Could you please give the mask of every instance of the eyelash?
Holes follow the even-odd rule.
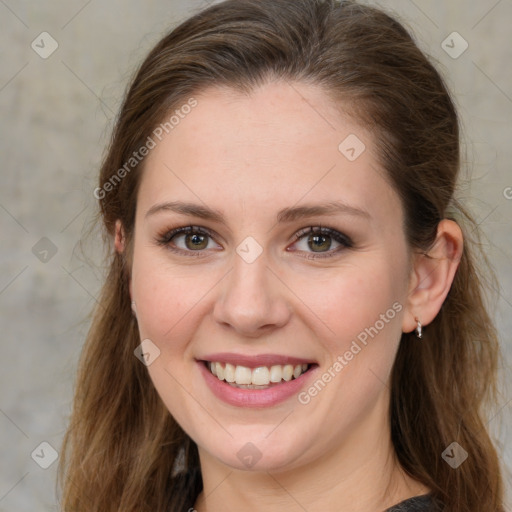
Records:
[[[307,256],[307,259],[321,259],[333,257],[344,249],[352,248],[353,244],[350,238],[346,235],[328,227],[318,226],[305,228],[294,235],[295,242],[299,241],[307,235],[321,235],[330,237],[341,245],[341,247],[322,253],[309,252],[308,254],[315,256]],[[177,254],[183,254],[189,257],[205,257],[204,250],[199,250],[195,251],[189,250],[184,250],[170,245],[173,238],[178,235],[195,234],[207,236],[214,240],[213,233],[208,229],[197,226],[186,226],[173,229],[165,232],[157,236],[156,243]]]

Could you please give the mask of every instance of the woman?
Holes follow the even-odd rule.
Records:
[[[231,0],[212,6],[181,24],[157,44],[139,69],[125,98],[95,194],[113,251],[108,275],[81,360],[73,412],[62,456],[63,510],[113,511],[323,510],[359,512],[420,510],[454,512],[504,511],[499,462],[480,409],[493,399],[498,354],[497,335],[483,303],[483,290],[468,237],[476,228],[453,197],[460,165],[458,118],[442,79],[400,24],[381,11],[353,2],[306,0]]]

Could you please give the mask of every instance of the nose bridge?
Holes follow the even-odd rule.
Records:
[[[223,282],[221,294],[216,302],[214,310],[214,317],[220,323],[231,326],[235,330],[244,335],[255,336],[263,331],[282,326],[288,321],[290,310],[286,295],[286,290],[275,277],[269,266],[270,262],[264,252],[253,260],[244,257],[244,253],[234,254],[232,270]],[[244,248],[242,243],[239,248]]]

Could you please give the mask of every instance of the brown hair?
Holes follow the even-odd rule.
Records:
[[[472,253],[471,234],[478,243],[477,226],[453,198],[460,166],[459,128],[457,114],[443,80],[400,23],[382,11],[350,1],[318,0],[229,0],[202,11],[178,26],[157,44],[140,67],[126,95],[101,172],[97,196],[108,241],[112,241],[116,221],[121,219],[129,245],[133,231],[137,192],[144,161],[128,169],[118,181],[111,180],[170,112],[207,87],[224,85],[245,92],[273,79],[316,84],[374,133],[379,157],[402,201],[405,214],[405,233],[411,249],[427,252],[435,239],[437,225],[443,217],[458,221],[466,238],[461,262],[450,291],[436,319],[425,329],[424,342],[414,344],[410,334],[403,334],[393,371],[390,411],[392,439],[399,462],[410,475],[430,488],[448,512],[503,512],[503,486],[497,454],[486,429],[484,406],[496,399],[496,375],[499,350],[496,331],[484,305],[484,280]],[[72,416],[63,446],[60,471],[64,511],[146,512],[187,510],[202,488],[197,447],[173,419],[158,396],[145,368],[132,354],[141,341],[131,312],[128,286],[130,259],[112,250],[109,271],[80,362]],[[440,456],[454,440],[469,452],[469,459],[454,471]]]

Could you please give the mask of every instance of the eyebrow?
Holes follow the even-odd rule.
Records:
[[[366,210],[337,201],[333,201],[327,203],[298,206],[285,208],[279,211],[276,217],[278,223],[287,223],[306,218],[317,216],[330,216],[338,214],[342,214],[370,219],[371,215]],[[177,201],[160,203],[153,205],[147,212],[145,216],[146,218],[157,213],[169,211],[184,215],[189,215],[223,224],[226,224],[226,219],[221,211],[202,205],[187,202]]]

